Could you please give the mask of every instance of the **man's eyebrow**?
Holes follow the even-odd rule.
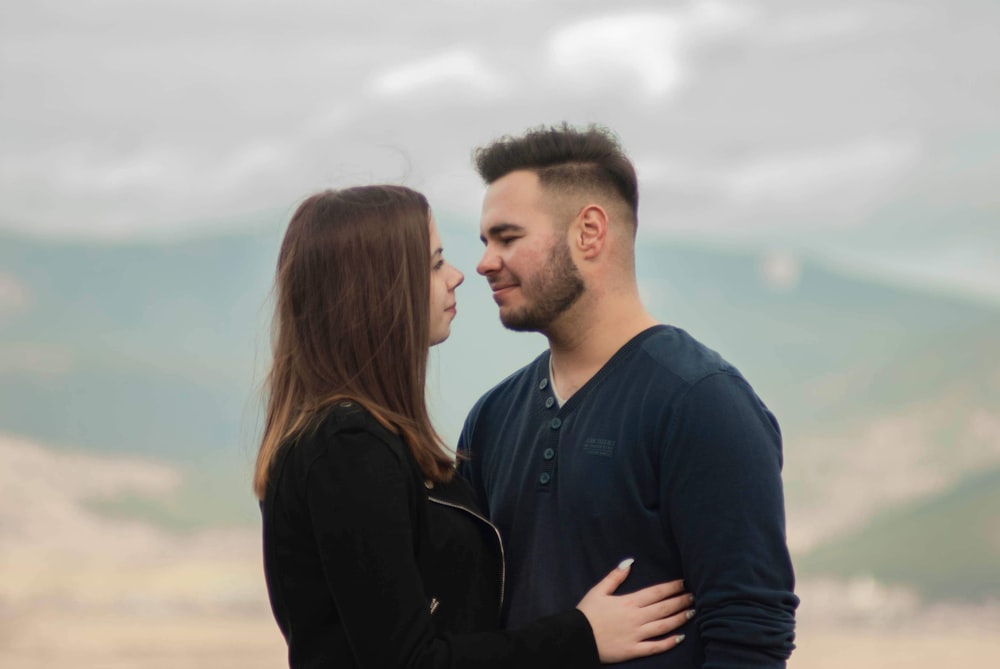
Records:
[[[480,240],[484,243],[486,243],[487,237],[495,237],[507,232],[523,232],[524,228],[523,227],[513,223],[498,223],[489,227],[486,232],[486,236],[481,235]]]

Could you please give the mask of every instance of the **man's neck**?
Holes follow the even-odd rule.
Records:
[[[638,298],[626,297],[606,304],[591,305],[583,304],[560,319],[546,335],[549,340],[553,373],[552,383],[557,387],[559,395],[567,400],[584,385],[629,341],[641,332],[658,323],[644,308]]]

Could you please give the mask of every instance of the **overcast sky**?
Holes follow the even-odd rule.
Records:
[[[384,181],[402,182],[427,192],[437,211],[475,220],[482,190],[470,167],[470,149],[495,137],[541,123],[598,121],[616,129],[640,169],[643,227],[653,231],[724,240],[776,239],[789,246],[820,244],[860,259],[866,252],[908,266],[1000,292],[1000,188],[1000,48],[995,36],[1000,4],[986,0],[843,0],[721,0],[658,2],[527,0],[346,2],[323,0],[36,0],[2,4],[0,21],[0,228],[47,236],[114,239],[171,238],[211,233],[269,211],[283,216],[305,194],[322,187]]]

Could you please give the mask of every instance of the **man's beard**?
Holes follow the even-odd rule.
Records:
[[[530,302],[518,311],[501,312],[501,321],[506,328],[516,331],[543,331],[559,316],[569,309],[581,296],[585,290],[585,285],[570,255],[568,247],[565,243],[556,242],[553,246],[542,270],[528,283],[521,283],[522,296]]]

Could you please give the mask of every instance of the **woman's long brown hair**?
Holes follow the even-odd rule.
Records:
[[[274,458],[282,447],[318,425],[332,404],[348,398],[359,403],[387,428],[403,437],[425,476],[438,482],[451,478],[454,463],[431,424],[425,401],[425,380],[429,348],[430,268],[429,206],[423,195],[402,186],[366,186],[318,193],[304,200],[291,219],[279,253],[275,290],[276,305],[272,327],[273,357],[265,388],[267,394],[264,431],[256,463],[253,486],[257,498],[264,499]]]

